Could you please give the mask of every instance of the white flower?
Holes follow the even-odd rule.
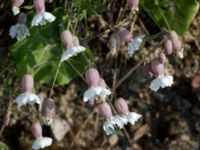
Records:
[[[80,46],[76,46],[71,48],[66,49],[63,53],[61,57],[61,62],[62,62],[70,58],[71,57],[75,56],[84,51],[85,51],[85,47],[78,45]]]
[[[99,96],[103,98],[104,98],[112,93],[111,92],[110,90],[103,87],[92,87],[90,88],[86,91],[84,93],[84,99],[83,97],[84,102],[91,101],[95,99],[97,97],[95,96]]]
[[[20,40],[26,37],[26,36],[30,36],[29,30],[28,29],[26,25],[25,24],[21,24],[17,23],[16,25],[11,26],[10,31],[9,29],[9,34],[11,37],[12,38],[17,38],[15,39]]]
[[[157,78],[151,81],[150,88],[151,90],[156,91],[160,89],[160,88],[164,88],[168,86],[171,86],[173,83],[173,76],[160,76],[162,77],[157,77]]]
[[[55,16],[54,17],[51,13],[47,12],[43,12],[39,13],[35,16],[34,17],[32,21],[32,26],[44,25],[49,22],[52,22],[56,19]]]
[[[27,93],[23,93],[19,95],[16,99],[16,103],[20,106],[28,104],[35,104],[33,103],[41,104],[41,102],[40,98],[36,95],[35,94],[26,92]]]
[[[15,7],[12,7],[13,14],[16,15],[20,13],[20,9],[18,7],[14,6]]]
[[[104,123],[103,128],[107,135],[109,135],[113,133],[114,133],[116,128],[122,129],[123,128],[126,123],[127,125],[127,118],[123,116],[115,115],[117,116],[115,116],[108,120]]]
[[[37,150],[47,147],[51,145],[53,140],[50,138],[46,137],[42,137],[38,139],[37,139],[33,142],[32,147],[33,150]]]
[[[137,51],[138,51],[143,41],[143,38],[146,36],[144,35],[140,35],[138,36],[134,38],[133,38],[132,42],[128,44],[128,53],[129,57],[133,57],[131,56]]]
[[[117,115],[113,117],[113,121],[114,121],[116,126],[120,129],[122,129],[124,126],[125,125],[129,122],[128,121],[126,117],[122,115]]]
[[[135,122],[139,120],[142,116],[141,115],[134,112],[128,112],[130,113],[126,116],[129,123],[133,125],[135,124]]]

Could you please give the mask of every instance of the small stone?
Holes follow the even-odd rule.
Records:
[[[70,130],[70,126],[69,123],[64,120],[59,118],[55,118],[53,121],[52,126],[51,124],[51,129],[54,136],[57,141],[61,141],[69,130]]]

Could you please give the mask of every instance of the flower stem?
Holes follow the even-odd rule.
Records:
[[[48,98],[50,98],[52,94],[54,86],[55,86],[55,83],[59,72],[59,68],[60,68],[62,62],[60,60],[57,68],[56,73],[54,77],[53,81],[50,92]]]
[[[69,61],[71,60],[67,60],[67,61],[74,70],[85,82],[86,84],[87,82],[80,72],[76,69],[76,67]]]

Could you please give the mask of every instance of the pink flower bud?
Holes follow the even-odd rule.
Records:
[[[42,134],[42,127],[40,123],[38,122],[36,123],[34,123],[32,127],[32,133],[36,139],[40,139],[39,138],[43,137]]]
[[[90,68],[86,71],[85,76],[86,80],[89,86],[98,86],[100,78],[100,76],[98,70],[94,68]]]
[[[122,98],[117,98],[119,99],[115,100],[115,103],[114,103],[118,113],[122,114],[123,115],[127,115],[129,112],[129,110],[127,102]]]
[[[164,75],[164,67],[163,62],[162,64],[158,58],[151,61],[151,69],[153,73],[154,76],[156,77]]]
[[[164,43],[164,48],[166,51],[168,55],[169,53],[169,55],[173,53],[172,43],[171,40],[167,39]]]
[[[54,115],[55,111],[55,105],[54,100],[50,99],[45,99],[47,100],[43,100],[41,111],[41,115],[45,117],[52,117]]]
[[[181,43],[176,32],[175,31],[171,31],[169,34],[169,39],[170,39],[172,43],[172,47],[175,52],[179,52],[181,49]]]
[[[118,31],[121,38],[122,39],[126,42],[129,42],[127,43],[131,42],[133,37],[131,33],[126,29],[122,27],[120,27]]]
[[[45,12],[45,1],[43,0],[33,0],[33,2],[35,9],[37,13]]]
[[[18,23],[22,24],[26,24],[27,18],[25,13],[20,13],[18,17]]]
[[[6,114],[5,116],[4,114],[3,123],[3,124],[5,127],[9,125],[10,121],[10,115]]]
[[[101,87],[107,88],[105,87],[107,86],[104,79],[100,78],[98,85]]]
[[[107,119],[109,119],[113,116],[112,111],[110,105],[106,102],[104,102],[100,104],[99,103],[98,108],[99,112],[101,116]]]
[[[32,75],[28,74],[27,74],[23,76],[22,83],[22,91],[25,92],[31,92],[34,85],[34,83]]]
[[[128,0],[128,4],[130,8],[137,8],[139,4],[139,0]]]
[[[24,2],[24,0],[12,0],[12,6],[14,7],[18,7],[19,8]]]
[[[109,44],[108,42],[110,49],[115,50],[119,49],[121,44],[120,37],[118,33],[119,32],[116,32],[112,33],[109,39]]]
[[[74,39],[70,31],[68,30],[64,30],[61,34],[61,39],[65,47],[65,48],[69,48],[73,47],[74,41]]]
[[[165,59],[165,54],[162,52],[160,52],[159,57],[160,62],[163,63],[164,63]]]
[[[75,46],[79,46],[80,45],[79,40],[77,36],[73,36],[73,45]]]

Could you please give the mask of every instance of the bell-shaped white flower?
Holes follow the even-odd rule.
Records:
[[[84,102],[91,101],[92,101],[98,96],[102,97],[100,98],[104,98],[112,93],[111,92],[109,89],[108,89],[104,87],[96,86],[98,87],[91,87],[86,91],[84,92],[84,96],[83,98]]]
[[[25,24],[16,23],[18,24],[11,26],[10,30],[9,31],[9,35],[12,36],[10,37],[14,39],[15,38],[18,40],[20,40],[26,37],[26,36],[30,36],[30,34],[29,30]]]
[[[129,112],[127,116],[126,115],[127,120],[130,124],[134,125],[136,121],[137,121],[143,116],[139,114],[134,112]]]
[[[143,41],[143,38],[146,36],[144,35],[140,35],[132,39],[132,43],[131,41],[128,45],[128,53],[129,57],[133,57],[131,56],[137,51],[138,51]]]
[[[156,91],[160,89],[160,88],[164,88],[170,86],[172,86],[173,82],[173,76],[160,76],[155,79],[151,81],[150,88],[151,90]]]
[[[31,149],[36,150],[42,149],[51,145],[52,145],[52,141],[53,141],[51,138],[47,137],[42,137],[37,139],[33,142],[32,147],[33,148]]]
[[[115,131],[115,130],[119,128],[120,129],[122,129],[123,128],[126,123],[127,125],[127,118],[119,115],[115,115],[117,116],[114,116],[109,119],[104,123],[103,128],[107,135],[113,134]]]
[[[41,102],[40,98],[36,95],[32,93],[27,92],[20,94],[16,99],[16,103],[20,106],[28,104],[35,104],[33,103],[41,104]]]
[[[85,47],[78,45],[79,46],[70,47],[72,48],[67,48],[63,53],[61,57],[61,62],[62,62],[70,58],[71,57],[75,56],[84,51],[85,51]]]
[[[51,14],[52,13],[46,12],[41,12],[39,13],[35,16],[34,17],[31,24],[33,26],[44,25],[48,23],[48,22],[52,22],[55,21],[56,17]]]

